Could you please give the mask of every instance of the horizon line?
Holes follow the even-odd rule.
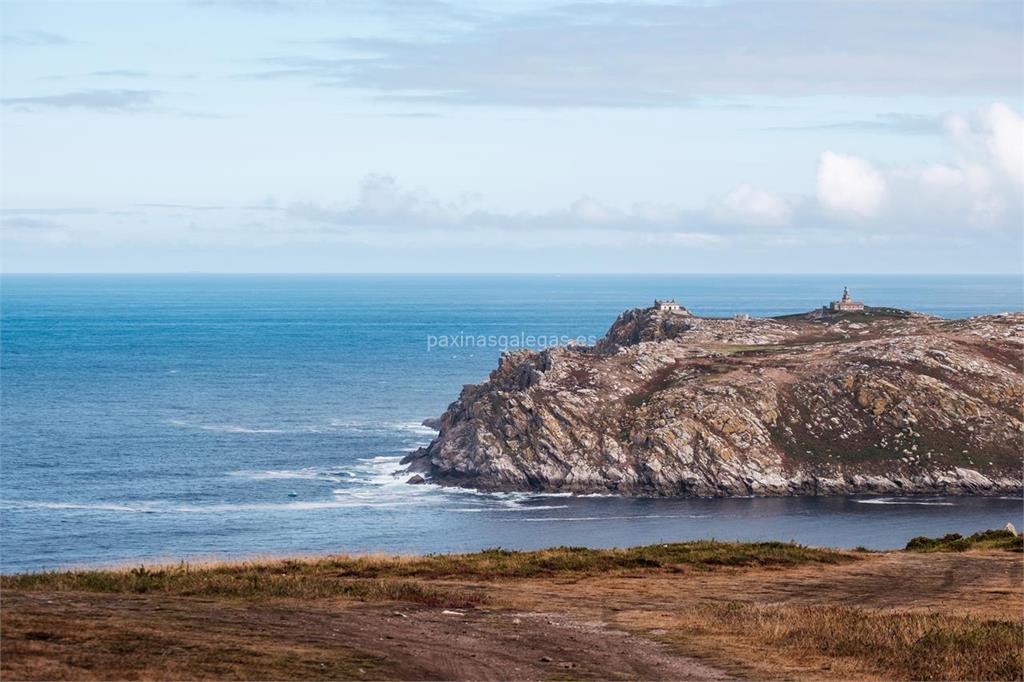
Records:
[[[555,276],[769,276],[791,277],[796,276],[844,276],[865,277],[898,276],[911,277],[915,276],[978,277],[1024,277],[1024,272],[726,272],[642,272],[638,271],[618,272],[513,272],[433,271],[240,271],[196,271],[32,271],[0,272],[0,276],[193,276],[201,275],[210,276],[513,276],[532,277]]]

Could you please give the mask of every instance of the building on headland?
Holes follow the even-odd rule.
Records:
[[[656,299],[654,303],[654,308],[660,311],[671,312],[682,312],[683,308],[673,299],[661,300]]]
[[[842,298],[838,301],[832,301],[829,306],[829,310],[837,312],[864,311],[865,306],[862,302],[852,300],[849,292],[848,287],[844,287]]]

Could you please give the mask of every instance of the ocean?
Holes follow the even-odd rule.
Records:
[[[635,499],[591,496],[492,494],[409,485],[395,471],[402,454],[429,442],[434,433],[420,422],[440,415],[465,384],[483,381],[504,349],[556,338],[597,338],[627,308],[649,305],[654,298],[674,298],[700,315],[772,315],[805,311],[837,298],[846,284],[855,299],[955,318],[1024,308],[1019,276],[530,276],[4,275],[0,281],[0,571],[11,572],[59,567],[333,552],[416,553],[560,545],[619,546],[700,538],[789,540],[829,546],[899,547],[914,535],[972,531],[1022,522],[1022,500],[974,498]]]

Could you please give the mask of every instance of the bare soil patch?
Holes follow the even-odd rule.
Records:
[[[0,615],[0,676],[6,679],[723,679],[727,677],[826,679],[1020,679],[1024,638],[1024,566],[1020,553],[1000,551],[797,554],[775,548],[772,563],[751,560],[750,547],[738,552],[704,546],[612,555],[541,553],[400,559],[328,559],[289,563],[293,574],[319,567],[309,580],[269,580],[261,585],[272,591],[286,585],[292,596],[246,594],[236,585],[225,592],[185,593],[204,584],[233,585],[231,565],[217,567],[216,582],[182,582],[145,592],[127,591],[125,578],[111,574],[88,590],[81,584],[4,577]],[[454,576],[453,567],[471,568],[462,579]],[[348,585],[361,580],[376,581],[358,589]],[[280,561],[267,574],[283,573]]]

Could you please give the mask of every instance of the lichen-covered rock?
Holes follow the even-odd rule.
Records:
[[[411,469],[428,475],[431,482],[493,490],[608,492],[635,495],[827,495],[854,492],[891,493],[997,494],[1020,493],[1024,431],[1024,313],[1015,313],[953,321],[898,310],[873,308],[854,313],[812,313],[768,319],[712,319],[650,307],[624,312],[597,346],[506,352],[486,383],[467,386],[440,419],[440,434],[430,445],[405,458]]]

